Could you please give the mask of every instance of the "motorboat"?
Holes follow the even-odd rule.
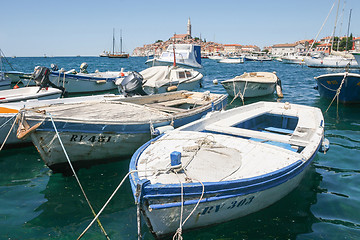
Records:
[[[78,72],[74,69],[67,71],[62,69],[58,70],[57,66],[54,64],[52,70],[49,76],[51,82],[60,87],[64,88],[66,92],[71,94],[76,93],[86,93],[103,92],[116,89],[117,87],[115,84],[116,79],[121,78],[129,74],[122,69],[119,71],[110,71],[102,72],[96,71],[93,73],[88,73],[86,69],[87,69],[87,63],[82,63],[80,67],[80,71]],[[31,85],[31,79],[26,81],[23,80],[24,85]]]
[[[336,56],[331,55],[320,58],[316,58],[308,57],[304,58],[305,63],[308,67],[313,68],[359,68],[359,66],[355,59],[351,58],[347,58],[340,56]]]
[[[186,68],[175,66],[154,66],[141,71],[139,76],[141,81],[143,90],[147,94],[155,94],[162,93],[179,90],[187,90],[191,91],[196,89],[200,87],[200,82],[203,77],[201,73],[193,69]],[[120,93],[122,93],[123,87],[121,83],[126,78],[121,78],[116,81],[117,86],[118,85]],[[127,76],[130,77],[131,74]]]
[[[243,98],[264,96],[266,95],[273,94],[276,89],[279,97],[282,97],[282,91],[281,82],[274,71],[273,73],[270,72],[252,72],[248,73],[246,72],[232,79],[226,80],[221,83],[227,92],[231,97],[239,97]]]
[[[232,58],[228,57],[230,58],[223,58],[218,60],[219,63],[226,63],[235,64],[244,63],[244,58]]]
[[[315,78],[317,85],[317,90],[319,91],[320,97],[325,99],[332,100],[338,99],[339,102],[344,103],[360,103],[360,74],[347,72],[340,73],[333,73],[321,75]]]
[[[306,57],[299,54],[291,54],[293,55],[289,55],[283,56],[281,58],[281,62],[285,63],[286,64],[305,64],[305,60],[303,59]]]
[[[275,203],[288,194],[300,184],[306,172],[310,167],[319,149],[324,145],[323,151],[328,145],[328,141],[324,140],[324,120],[321,109],[302,105],[277,102],[258,102],[229,110],[212,113],[206,117],[164,134],[157,138],[150,140],[139,148],[131,158],[129,169],[129,176],[134,199],[141,214],[155,238],[178,236],[184,231],[212,225],[242,217],[261,210]]]
[[[145,62],[148,66],[161,66],[174,65],[174,59],[177,66],[192,68],[202,68],[201,61],[201,46],[197,45],[189,44],[172,44],[168,46],[166,51],[162,52],[159,58],[154,58],[150,59]],[[174,55],[175,52],[175,57]]]
[[[26,101],[32,99],[40,99],[38,100],[50,99],[59,98],[63,92],[59,89],[50,87],[46,88],[40,88],[36,86],[30,86],[28,87],[24,87],[12,89],[2,90],[0,92],[0,103],[17,102],[22,101]]]
[[[65,172],[70,169],[67,160],[64,156],[65,149],[74,168],[87,167],[96,163],[103,163],[116,160],[133,154],[137,148],[150,139],[153,134],[162,127],[167,128],[175,128],[200,118],[210,111],[223,109],[226,105],[227,99],[226,95],[196,92],[177,91],[168,93],[125,98],[108,101],[91,101],[69,104],[54,104],[47,106],[31,108],[20,112],[21,116],[17,135],[20,139],[29,135],[47,166],[57,172]],[[61,138],[61,145],[57,136]]]
[[[247,61],[261,61],[259,62],[268,61],[272,61],[272,58],[271,58],[267,55],[264,53],[251,53],[253,54],[246,55],[244,56],[244,60]]]

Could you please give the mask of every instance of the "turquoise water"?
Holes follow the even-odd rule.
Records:
[[[337,112],[336,103],[325,113],[329,103],[320,99],[318,93],[314,88],[316,76],[334,71],[329,69],[313,69],[298,65],[288,65],[277,62],[246,62],[242,64],[221,64],[205,59],[203,63],[204,67],[203,91],[209,90],[216,93],[226,93],[222,86],[213,84],[214,79],[220,81],[231,78],[244,72],[259,71],[275,71],[282,81],[284,97],[283,102],[298,103],[321,108],[324,114],[326,136],[332,145],[326,155],[319,153],[306,176],[296,189],[277,203],[261,211],[236,220],[184,233],[183,239],[360,239],[360,110],[360,105],[345,106],[341,104]],[[87,226],[93,218],[92,214],[74,177],[60,174],[53,174],[43,163],[34,146],[13,149],[7,149],[0,152],[0,239],[76,239]],[[99,211],[127,172],[129,160],[94,166],[78,171],[78,176],[95,210]],[[127,180],[100,217],[101,222],[111,239],[137,239],[136,210],[129,183]],[[89,71],[99,70],[104,71],[109,70],[116,71],[120,69],[142,71],[145,67],[145,58],[113,59],[94,57],[55,57],[51,58],[17,58],[9,60],[16,69],[25,72],[32,72],[36,65],[50,66],[52,62],[65,69],[78,68],[82,62],[87,62]],[[82,239],[105,239],[96,222]],[[144,239],[154,239],[144,223],[142,229]],[[244,102],[249,103],[260,100],[277,101],[275,95]],[[229,107],[235,107],[243,104],[237,98]]]

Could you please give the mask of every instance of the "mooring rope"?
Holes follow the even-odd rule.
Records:
[[[49,112],[48,115],[49,115],[53,126],[56,133],[58,139],[63,150],[70,167],[83,194],[94,216],[96,216],[96,214],[85,192],[75,171],[67,153],[61,139],[55,124],[51,114]],[[105,236],[108,240],[110,240],[110,239],[98,218],[96,218],[97,221],[99,226],[103,232]]]
[[[248,81],[246,81],[245,84],[243,93],[242,94],[239,87],[239,89],[238,93],[235,95],[233,99],[230,103],[231,105],[235,99],[236,99],[239,95],[242,101],[243,105],[245,105],[244,102],[244,97]],[[235,82],[234,80],[233,82],[233,86],[234,94],[236,93]]]
[[[97,219],[104,210],[109,203],[120,188],[126,179],[129,175],[135,172],[140,172],[137,170],[133,170],[129,172],[128,172],[117,187],[111,195],[104,205],[98,213],[99,214],[96,214],[94,218],[86,228],[80,235],[77,239],[78,240],[82,238],[83,236]]]
[[[3,143],[0,148],[0,152],[2,150],[9,136],[15,125],[16,121],[16,119],[15,119],[8,133],[3,142]],[[12,117],[2,125],[1,124],[0,130],[3,127],[10,121],[14,118],[15,118],[20,114],[18,113]]]
[[[336,91],[336,95],[335,93],[334,97],[328,107],[326,111],[325,112],[325,113],[328,112],[329,109],[333,102],[334,102],[335,98],[337,99],[337,113],[338,111],[339,99],[339,95],[341,91],[343,85],[347,76],[348,76],[348,72],[346,72],[345,71],[344,76],[339,87]]]

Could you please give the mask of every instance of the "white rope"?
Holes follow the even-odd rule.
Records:
[[[138,172],[140,171],[136,170],[133,170],[129,172],[128,172],[117,187],[111,195],[104,205],[98,213],[87,227],[81,234],[77,239],[78,240],[82,238],[83,236],[92,225],[98,218],[100,215],[104,210],[109,203],[120,188],[128,176],[133,173]]]
[[[339,99],[339,95],[341,91],[341,89],[344,83],[347,76],[348,76],[348,72],[346,72],[345,71],[344,76],[339,87],[336,91],[336,93],[330,104],[325,112],[326,113],[329,109],[333,102],[334,102],[335,98],[337,98],[337,109],[338,107]]]
[[[12,130],[13,129],[16,122],[16,121],[15,119],[8,133],[3,142],[3,143],[0,148],[0,152],[2,150]],[[12,117],[7,121],[0,127],[1,128],[11,120],[15,117],[17,117],[19,113],[18,113]]]
[[[51,114],[49,113],[50,118],[58,139],[65,155],[70,167],[83,194],[94,216],[96,215],[94,210],[84,190],[76,173],[71,162],[63,144],[57,129]],[[102,225],[98,219],[96,218],[98,222],[98,224],[103,232],[106,238],[110,240],[110,239]]]
[[[235,99],[236,99],[239,95],[242,101],[243,105],[245,105],[244,102],[244,97],[247,86],[248,81],[246,81],[245,84],[244,88],[243,93],[240,92],[240,88],[239,87],[239,92],[235,95],[233,99],[230,103],[231,105]],[[233,83],[234,94],[236,93],[235,82],[234,80]]]

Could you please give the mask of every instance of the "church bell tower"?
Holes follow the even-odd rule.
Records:
[[[187,25],[187,33],[191,38],[191,26],[190,17],[189,17]]]

